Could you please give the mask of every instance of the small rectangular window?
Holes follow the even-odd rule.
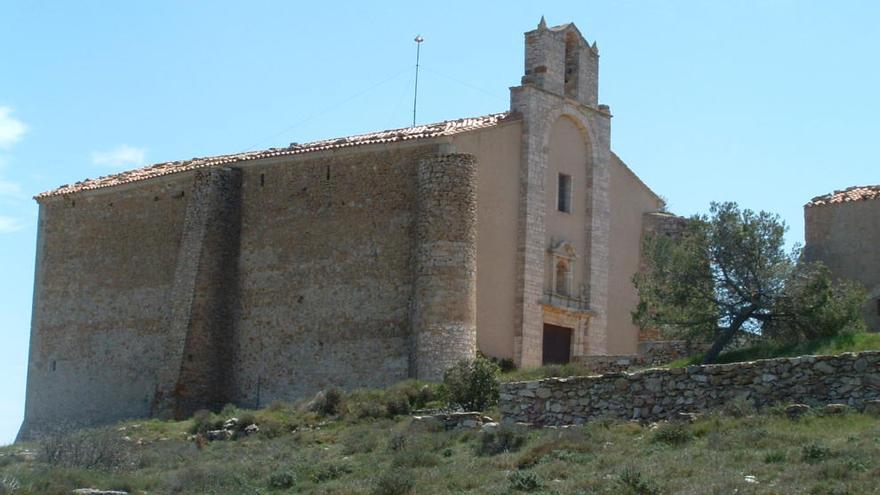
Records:
[[[557,206],[558,211],[569,213],[571,213],[571,176],[564,174],[559,174],[558,179]]]

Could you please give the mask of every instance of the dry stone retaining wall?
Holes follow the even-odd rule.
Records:
[[[638,343],[638,353],[626,355],[600,355],[580,356],[576,358],[576,362],[583,368],[590,372],[598,374],[626,372],[634,367],[644,367],[664,364],[692,355],[692,349],[685,340],[667,340],[665,341],[646,341]]]
[[[860,408],[866,401],[880,398],[880,350],[855,354],[848,353],[837,356],[807,356],[718,365],[696,366],[677,369],[655,369],[634,373],[619,373],[585,377],[553,378],[537,381],[508,383],[501,386],[500,407],[504,421],[551,425],[578,424],[601,418],[656,420],[672,418],[679,413],[704,412],[722,408],[731,401],[746,400],[758,407],[779,403],[802,403],[811,404],[844,403]]]

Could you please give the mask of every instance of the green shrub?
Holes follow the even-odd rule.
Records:
[[[238,421],[236,428],[239,431],[243,431],[248,426],[252,424],[259,424],[255,414],[251,411],[245,411],[240,413],[237,417]]]
[[[282,421],[267,417],[260,420],[258,424],[259,428],[259,436],[263,438],[270,439],[277,438],[288,432],[289,430]]]
[[[135,463],[128,445],[121,439],[119,434],[108,429],[85,429],[75,431],[71,433],[57,432],[51,432],[44,435],[38,445],[37,457],[39,461],[55,466],[71,467],[85,469],[115,470],[124,468],[133,467]]]
[[[627,468],[618,476],[618,485],[622,488],[621,494],[630,495],[658,495],[662,492],[655,482],[647,478],[638,471],[631,468]]]
[[[327,462],[316,465],[311,475],[311,479],[316,483],[320,483],[336,479],[352,472],[352,470],[348,465],[332,462]]]
[[[424,385],[419,388],[417,393],[411,398],[411,402],[414,409],[418,409],[426,407],[430,403],[438,400],[439,398],[436,387],[428,385]]]
[[[397,467],[407,467],[411,468],[426,467],[432,467],[436,466],[440,463],[440,459],[435,452],[422,449],[408,449],[408,450],[397,452],[392,459],[392,464]]]
[[[514,471],[507,477],[512,490],[531,492],[537,490],[541,487],[541,482],[535,473],[526,471]]]
[[[373,419],[384,418],[388,416],[388,411],[384,404],[378,401],[370,400],[361,400],[361,401],[350,403],[348,409],[348,413],[356,419]]]
[[[499,388],[499,379],[500,369],[496,364],[487,359],[479,357],[473,361],[463,360],[450,368],[444,373],[443,382],[448,402],[452,405],[471,411],[481,411],[496,404],[498,400]]]
[[[407,443],[407,438],[408,436],[404,433],[399,432],[390,436],[387,443],[388,450],[394,452],[402,450],[406,447]]]
[[[399,383],[390,388],[387,392],[386,403],[390,403],[392,399],[398,400],[397,397],[405,397],[408,403],[410,411],[416,409],[421,409],[440,398],[437,391],[438,387],[436,384],[431,384],[416,380],[408,380]],[[391,409],[394,406],[389,406],[389,412],[394,413]],[[408,414],[408,411],[401,414]]]
[[[339,414],[344,395],[340,389],[336,388],[331,388],[327,390],[319,392],[309,403],[307,407],[311,411],[324,416],[334,416]]]
[[[378,437],[375,431],[366,428],[352,430],[347,436],[343,438],[342,445],[343,454],[348,455],[373,452],[377,447],[379,442]]]
[[[295,473],[288,471],[284,471],[271,474],[266,485],[271,489],[282,489],[286,490],[294,487],[296,483],[296,477]]]
[[[207,431],[216,430],[222,427],[223,420],[208,410],[203,409],[195,412],[192,417],[192,424],[188,431],[192,434],[205,434]]]
[[[238,469],[230,469],[230,463],[217,461],[218,462],[203,462],[187,464],[177,470],[165,473],[154,490],[150,490],[150,493],[169,493],[176,494],[183,493],[188,494],[192,493],[207,494],[243,493],[246,486],[250,488],[249,493],[257,492],[255,487],[250,486],[244,474]],[[261,485],[264,480],[260,480]]]
[[[477,455],[495,455],[503,453],[518,451],[527,442],[527,434],[519,429],[504,425],[494,431],[485,432],[480,436],[480,440],[476,448]]]
[[[240,411],[237,405],[230,403],[226,403],[223,407],[220,412],[220,416],[227,418],[237,417]]]
[[[277,413],[285,411],[289,409],[289,404],[279,400],[275,400],[266,407],[266,411],[273,412]]]
[[[753,402],[748,399],[742,397],[738,397],[727,402],[724,406],[722,412],[726,415],[735,418],[741,418],[753,415],[757,412]]]
[[[407,471],[396,469],[391,469],[381,474],[374,482],[374,486],[371,493],[374,495],[405,495],[410,493],[414,487],[414,480],[412,474]]]
[[[770,464],[775,463],[782,463],[786,461],[787,457],[785,451],[773,451],[766,454],[764,458],[764,463]]]
[[[0,495],[13,494],[18,492],[21,487],[21,483],[15,478],[10,475],[4,475],[0,477]]]
[[[830,449],[818,442],[812,442],[802,447],[802,461],[812,464],[821,462],[831,457],[832,453]]]
[[[391,391],[386,394],[385,403],[385,407],[387,414],[391,417],[399,415],[408,415],[411,411],[410,399],[404,392],[396,391]]]
[[[482,352],[478,352],[478,356],[481,358],[487,359],[499,366],[501,373],[508,373],[513,371],[516,369],[515,362],[510,358],[500,358],[489,356],[484,355]]]
[[[525,469],[530,468],[538,464],[543,459],[548,456],[561,459],[568,458],[574,458],[578,454],[582,454],[590,452],[593,444],[582,429],[570,429],[566,430],[560,430],[557,434],[544,436],[539,443],[529,449],[519,457],[516,464],[519,469]]]
[[[675,446],[684,444],[691,440],[693,436],[690,426],[684,423],[674,422],[670,423],[661,423],[655,430],[651,438],[651,442],[657,442]]]

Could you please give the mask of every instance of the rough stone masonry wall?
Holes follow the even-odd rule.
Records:
[[[805,237],[804,256],[807,261],[821,261],[829,268],[833,276],[858,282],[867,290],[868,300],[863,308],[863,316],[869,329],[880,332],[880,248],[880,200],[874,199],[805,207]]]
[[[685,340],[667,340],[665,341],[648,341],[638,342],[638,354],[620,355],[597,355],[581,356],[575,359],[580,367],[590,372],[598,374],[623,372],[635,367],[643,367],[664,364],[692,355],[691,348]]]
[[[182,414],[228,401],[251,407],[300,398],[332,385],[347,388],[385,386],[415,375],[420,364],[429,376],[449,361],[475,353],[474,314],[475,262],[475,164],[469,155],[440,155],[437,143],[353,150],[249,163],[239,169],[210,169],[110,190],[42,201],[26,413],[20,438],[27,438],[53,427],[96,424],[166,412]],[[422,341],[426,352],[413,352],[413,315],[441,323],[440,333]],[[413,260],[419,260],[423,271],[416,273]]]
[[[473,358],[476,354],[476,163],[473,156],[464,154],[448,154],[426,157],[420,161],[418,171],[418,201],[415,234],[414,263],[415,276],[414,283],[412,329],[415,342],[414,355],[416,378],[431,380],[441,379],[444,371],[461,359]]]
[[[230,401],[234,316],[237,293],[237,276],[239,245],[241,172],[237,169],[215,168],[196,172],[188,200],[181,242],[175,268],[175,279],[169,300],[170,314],[167,331],[167,362],[157,388],[153,414],[169,414],[177,418],[187,417],[199,409],[218,409]]]
[[[383,387],[415,375],[416,359],[412,360],[413,330],[414,265],[419,205],[419,165],[423,158],[435,156],[439,151],[438,144],[416,144],[407,146],[361,148],[257,163],[243,167],[239,302],[236,316],[234,389],[234,402],[251,407],[304,397],[330,387]],[[443,216],[455,212],[464,196],[464,175],[446,178],[437,175],[433,201],[443,204],[421,219],[435,222],[438,233],[454,220]],[[438,236],[437,252],[445,251],[466,261],[455,242],[444,246]],[[441,276],[467,272],[466,266],[458,266]],[[454,240],[464,241],[466,231],[456,231]],[[456,174],[468,171],[449,166],[449,172]],[[446,342],[452,348],[457,341]]]
[[[176,260],[181,242],[185,214],[190,194],[191,176],[185,175],[172,182],[160,181],[119,192],[85,194],[41,200],[25,418],[21,430],[21,439],[45,429],[62,426],[110,422],[124,418],[149,416],[157,386],[169,365],[167,357],[168,303],[174,284]]]
[[[777,403],[797,403],[818,404],[843,402],[859,408],[866,400],[880,399],[880,350],[855,354],[849,353],[836,356],[807,356],[718,365],[696,366],[677,369],[655,369],[630,374],[624,373],[584,377],[554,378],[537,381],[501,384],[500,407],[504,421],[525,422],[541,425],[557,425],[576,424],[603,418],[658,420],[670,418],[681,412],[702,412],[718,409],[735,400],[746,400],[759,407]]]

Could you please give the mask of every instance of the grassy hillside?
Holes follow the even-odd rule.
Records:
[[[350,494],[542,493],[547,494],[855,494],[880,493],[880,419],[855,412],[823,416],[820,411],[793,422],[774,410],[757,415],[743,407],[732,407],[728,413],[702,417],[692,424],[643,425],[626,422],[596,422],[581,428],[533,430],[503,428],[487,433],[476,430],[439,431],[402,413],[414,405],[431,402],[433,390],[409,383],[388,392],[364,391],[313,407],[313,413],[301,405],[277,404],[261,411],[244,411],[228,408],[219,415],[200,414],[195,420],[177,422],[147,421],[127,422],[107,428],[51,437],[46,442],[0,448],[0,494],[69,494],[73,488],[87,487],[156,494],[279,494],[283,493]],[[232,416],[240,418],[238,430],[251,421],[260,425],[260,432],[234,440],[208,442],[191,432],[211,430]]]
[[[880,349],[880,333],[843,333],[826,339],[807,341],[784,345],[783,344],[765,343],[746,348],[723,353],[718,358],[717,363],[728,363],[750,361],[780,357],[791,357],[805,355],[829,355],[847,352],[857,352]],[[702,362],[702,356],[696,356],[692,358],[683,359],[670,363],[669,367],[681,367]]]

